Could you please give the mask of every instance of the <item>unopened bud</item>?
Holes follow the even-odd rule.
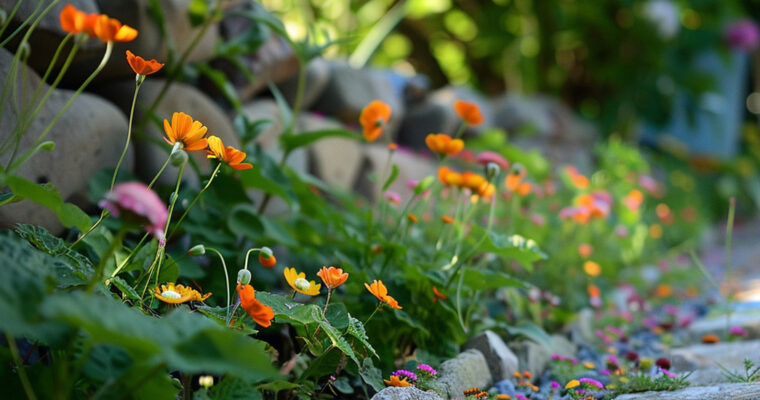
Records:
[[[251,279],[251,272],[246,269],[240,269],[238,273],[237,281],[242,285],[246,285],[250,283]]]
[[[170,156],[170,161],[173,166],[178,167],[182,166],[186,163],[188,159],[188,155],[185,151],[181,149],[177,149],[177,150],[172,152]]]
[[[52,152],[55,148],[55,143],[52,141],[45,141],[39,145],[40,150],[42,150],[48,152]]]
[[[311,286],[309,282],[306,279],[302,278],[297,278],[294,283],[295,287],[303,291],[307,291],[309,290]]]
[[[213,376],[207,375],[203,376],[200,376],[198,381],[199,385],[207,389],[214,385],[214,380]]]
[[[7,19],[7,14],[5,10],[0,9],[0,26],[2,26],[6,23]]]
[[[200,244],[194,246],[188,250],[188,255],[193,256],[200,256],[205,255],[206,250],[204,245]]]
[[[22,41],[24,42],[21,42],[17,49],[20,58],[25,60],[26,59],[30,56],[31,52],[31,48],[30,44],[26,41]]]
[[[490,181],[500,173],[501,169],[498,164],[497,164],[493,162],[488,162],[485,167],[485,174],[488,181]]]

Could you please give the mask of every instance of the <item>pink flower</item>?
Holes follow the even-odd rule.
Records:
[[[145,185],[139,182],[128,182],[115,185],[112,191],[108,192],[102,200],[97,204],[102,208],[106,209],[111,214],[116,217],[121,217],[126,220],[134,222],[145,227],[146,231],[150,233],[159,240],[165,239],[163,233],[168,217],[168,212],[167,208],[155,192],[151,190]]]
[[[584,384],[584,383],[590,386],[593,386],[603,390],[604,386],[601,382],[600,382],[594,379],[590,378],[580,378],[579,381],[580,383]]]
[[[755,50],[760,42],[760,30],[754,21],[747,19],[741,19],[728,24],[724,32],[724,38],[728,44],[732,49],[749,52]]]
[[[509,162],[503,157],[499,154],[494,152],[488,151],[482,151],[477,155],[475,159],[478,164],[485,165],[491,162],[496,163],[503,170],[509,170]]]
[[[384,198],[391,203],[396,204],[400,204],[402,200],[401,201],[401,197],[398,193],[389,190],[384,193]]]
[[[735,336],[742,336],[740,337],[748,336],[749,334],[747,330],[740,326],[731,326],[729,330],[729,334]]]

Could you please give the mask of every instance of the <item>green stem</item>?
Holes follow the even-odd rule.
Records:
[[[131,260],[141,247],[146,238],[151,234],[145,233],[141,239],[132,251],[118,267],[114,271],[109,278],[115,277]],[[110,282],[106,280],[106,285],[110,284]]]
[[[167,240],[173,236],[173,235],[179,227],[181,223],[196,203],[201,197],[205,191],[209,188],[211,184],[221,167],[222,163],[220,161],[217,165],[206,184],[195,197],[188,207],[185,210],[181,216],[176,222],[174,227],[171,232],[167,238]]]
[[[108,261],[118,248],[122,246],[122,241],[126,233],[126,229],[120,229],[115,236],[111,242],[109,247],[100,259],[92,278],[91,279],[86,288],[86,291],[91,293],[97,283],[101,281],[104,270],[106,265]]]
[[[6,17],[5,23],[0,26],[0,36],[1,38],[7,27],[11,25],[10,22],[13,18],[17,12],[24,0],[17,0],[17,1],[14,7],[11,11]],[[22,30],[31,19],[32,18],[26,18],[22,23],[12,34],[1,43],[0,42],[0,47],[4,47],[16,34]],[[38,0],[37,6],[31,15],[33,16],[41,6],[43,2],[42,0]]]
[[[138,93],[141,86],[142,80],[140,77],[143,75],[138,75],[135,89],[129,115],[127,136],[123,150],[117,163],[113,174],[109,188],[109,192],[113,189],[120,167],[127,153],[131,137],[135,106],[136,104]]]
[[[168,156],[165,162],[150,182],[147,187],[149,189],[153,188],[152,187],[160,176],[161,176],[165,169],[168,165],[170,161],[171,160]]]
[[[36,400],[37,398],[24,368],[21,362],[19,352],[14,338],[7,332],[5,332],[5,336],[14,362],[19,376],[19,379],[29,400]]]
[[[455,134],[454,139],[459,139],[463,134],[466,130],[467,126],[467,123],[466,122],[462,122],[462,123]]]
[[[381,308],[383,303],[379,301],[378,305],[370,316],[364,321],[363,325],[366,326],[368,323],[373,317]]]
[[[231,318],[230,309],[230,288],[229,281],[230,283],[227,267],[224,258],[220,252],[216,249],[207,247],[206,250],[216,253],[219,257],[221,261],[223,268],[225,276],[226,290],[227,290],[226,294],[227,304],[226,311],[227,309],[226,318],[226,325],[230,325],[229,324]]]
[[[163,240],[159,240],[157,252],[158,261],[157,266],[156,279],[155,281],[157,285],[162,264],[168,229],[170,225],[172,215],[178,196],[179,189],[181,184],[184,169],[188,162],[184,162],[180,167],[175,187],[175,189],[170,198],[170,204],[166,224],[163,231]]]
[[[29,150],[15,163],[8,168],[8,174],[12,173],[37,151],[37,146],[42,142],[53,127],[78,96],[100,72],[103,69],[111,55],[113,47],[113,42],[108,42],[105,53],[99,65],[78,89],[53,118],[46,128],[37,139],[33,147]]]
[[[293,115],[285,131],[286,135],[293,134],[293,129],[297,121],[299,116],[304,92],[306,79],[306,72],[307,66],[305,60],[298,56],[299,67],[297,81],[296,96],[293,107]]]
[[[249,257],[252,252],[259,252],[262,250],[259,248],[250,248],[246,253],[245,261],[244,265],[244,269],[247,270],[248,270]]]

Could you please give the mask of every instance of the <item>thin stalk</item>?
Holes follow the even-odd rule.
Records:
[[[10,22],[17,12],[21,5],[24,0],[18,0],[15,5],[11,12],[7,15],[5,23],[0,26],[0,38],[2,35],[10,24]],[[5,44],[12,39],[12,37],[20,31],[30,20],[30,18],[26,18],[22,23],[12,34],[1,43],[0,42],[0,47],[4,47]],[[34,15],[41,6],[42,4],[42,0],[39,0],[36,8],[31,15]]]
[[[370,316],[364,321],[365,322],[362,324],[366,326],[367,324],[381,308],[383,303],[379,302],[378,305]]]
[[[206,250],[216,253],[219,257],[221,261],[225,275],[226,291],[227,298],[226,296],[227,304],[226,325],[229,325],[231,317],[230,310],[230,286],[229,282],[230,282],[227,268],[226,263],[223,256],[218,250],[211,248],[206,247]]]
[[[170,198],[170,205],[168,211],[168,215],[165,227],[163,233],[163,240],[159,240],[159,243],[157,251],[158,262],[157,266],[156,279],[156,284],[158,284],[158,279],[160,274],[166,242],[167,233],[171,222],[172,213],[178,197],[178,194],[181,183],[184,170],[188,162],[184,162],[180,167],[179,173],[177,179],[174,191]]]
[[[185,210],[181,216],[176,222],[174,227],[167,237],[167,240],[172,237],[186,216],[203,194],[210,186],[215,177],[223,164],[220,161],[217,165],[206,184],[195,197],[188,207]]]
[[[455,134],[454,139],[459,139],[463,134],[466,130],[467,126],[467,123],[466,122],[462,122],[462,123]]]
[[[729,204],[729,211],[726,229],[725,250],[725,281],[727,285],[727,292],[725,297],[727,309],[726,320],[726,330],[725,334],[727,338],[728,336],[730,328],[731,308],[731,300],[732,296],[731,289],[731,274],[732,270],[731,259],[731,244],[735,213],[735,198],[731,197]]]
[[[114,238],[111,242],[109,247],[100,259],[100,260],[91,279],[86,288],[86,291],[90,293],[92,292],[95,286],[102,278],[103,273],[106,265],[108,261],[118,248],[122,245],[122,241],[125,235],[126,231],[125,229],[120,229]]]
[[[14,338],[7,332],[5,332],[5,336],[8,343],[11,354],[17,370],[18,371],[19,379],[29,400],[36,400],[37,398],[24,368],[20,360],[19,352]]]
[[[165,162],[154,177],[150,182],[147,187],[150,190],[157,180],[162,174],[165,169],[168,165],[170,161],[170,160],[167,156],[167,160]],[[175,144],[175,148],[176,146],[178,144]]]
[[[299,116],[304,93],[305,86],[306,80],[306,73],[307,65],[305,61],[300,57],[298,57],[299,68],[297,77],[297,81],[296,96],[293,107],[293,115],[285,131],[285,134],[293,134],[293,129],[297,121]]]
[[[114,277],[130,262],[134,255],[138,252],[146,238],[149,236],[149,233],[145,233],[141,239],[132,251],[118,267],[114,271],[111,275],[110,278]],[[106,284],[107,285],[111,284],[107,279]]]
[[[261,248],[250,248],[246,253],[246,255],[244,265],[244,269],[248,271],[249,257],[252,252],[260,252],[261,250]]]
[[[331,297],[331,294],[333,290],[332,288],[328,287],[328,292],[325,305],[323,309],[323,315],[326,319],[326,312],[328,308]]]
[[[104,56],[97,68],[93,72],[77,90],[54,117],[43,132],[40,135],[35,142],[33,147],[25,153],[15,164],[11,165],[8,171],[9,174],[13,172],[37,151],[37,146],[42,142],[53,127],[78,96],[100,72],[103,69],[111,55],[113,47],[113,42],[108,42]]]
[[[97,228],[102,221],[109,215],[108,209],[104,209],[96,222],[82,235],[74,242],[69,246],[68,245],[68,249],[72,249],[88,235]]]

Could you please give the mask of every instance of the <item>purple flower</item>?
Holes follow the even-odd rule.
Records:
[[[661,372],[667,376],[671,378],[676,378],[676,375],[665,369],[659,368],[660,372]]]
[[[429,374],[434,376],[437,375],[437,371],[434,368],[427,364],[422,363],[417,365],[417,369],[421,371],[427,372]]]
[[[608,376],[612,373],[607,369],[603,369],[598,372],[603,375]]]
[[[515,393],[515,398],[521,400],[529,400],[524,395],[517,393],[516,395]]]
[[[598,387],[596,388],[603,389],[604,385],[600,382],[594,379],[590,378],[580,378],[579,381],[580,383],[584,384],[584,383],[588,385]]]
[[[668,304],[663,307],[664,312],[669,315],[674,316],[678,314],[678,307],[671,305]]]
[[[749,52],[755,50],[760,42],[760,30],[754,21],[747,19],[742,19],[733,22],[727,25],[724,31],[724,39],[731,48],[736,50]]]
[[[151,190],[145,185],[139,182],[127,182],[118,184],[97,204],[102,208],[106,209],[112,215],[116,217],[122,216],[124,219],[135,222],[145,227],[146,231],[150,233],[160,241],[164,239],[163,233],[168,217],[168,212],[167,208],[155,192]]]
[[[393,376],[406,377],[410,379],[411,380],[416,381],[418,376],[414,373],[410,371],[402,369],[396,371],[391,374]]]
[[[739,336],[743,337],[748,335],[749,334],[747,330],[740,326],[732,326],[729,330],[729,334],[735,336]]]
[[[552,381],[550,385],[552,389],[558,389],[560,388],[560,384],[558,382],[554,381]]]

